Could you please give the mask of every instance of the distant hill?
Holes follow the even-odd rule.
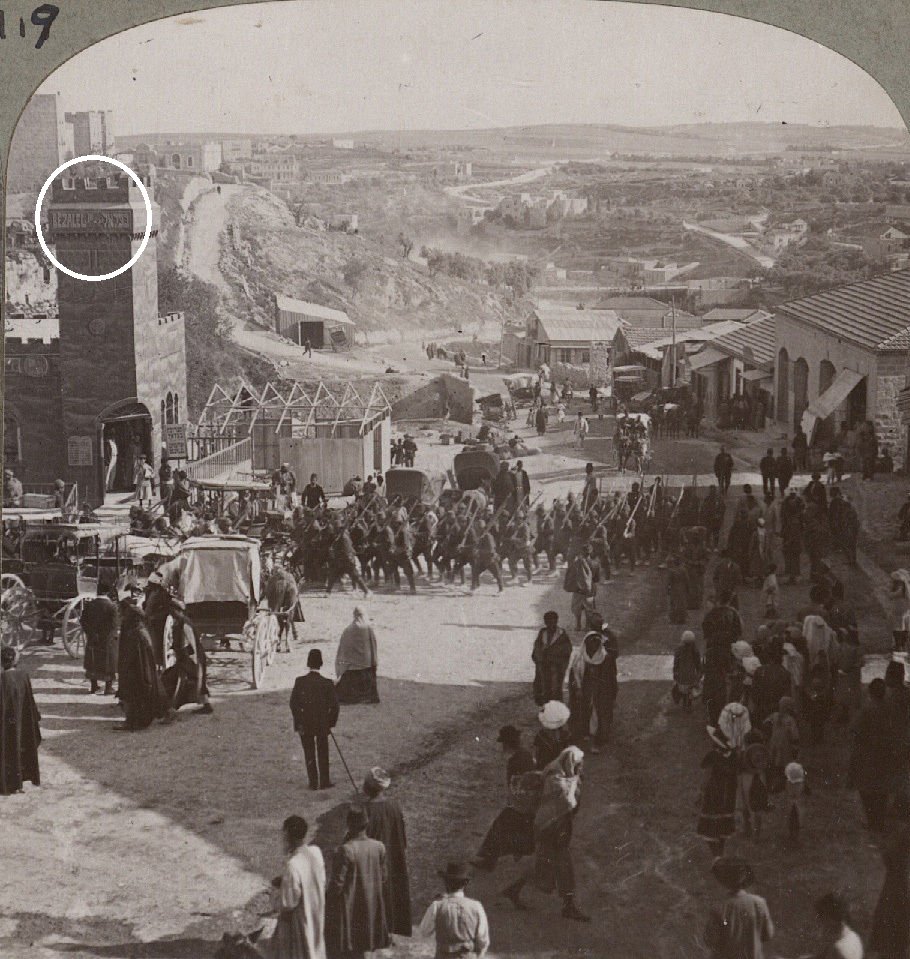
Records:
[[[719,123],[637,128],[612,125],[559,124],[460,131],[372,131],[350,134],[357,140],[371,144],[402,149],[437,148],[463,148],[501,153],[505,151],[550,158],[593,159],[615,153],[676,157],[681,156],[741,156],[747,154],[770,155],[792,150],[821,151],[868,151],[905,153],[910,157],[910,134],[905,130],[893,128],[842,126],[828,127],[774,123]]]

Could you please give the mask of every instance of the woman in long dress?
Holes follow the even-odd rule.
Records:
[[[305,843],[308,823],[300,816],[290,816],[283,823],[283,836],[287,859],[282,877],[273,881],[279,914],[274,933],[261,950],[268,959],[326,959],[325,932],[325,906],[326,872],[322,851],[317,847]]]
[[[377,668],[378,664],[376,635],[360,608],[355,608],[353,614],[353,622],[346,627],[341,636],[336,657],[335,670],[337,679],[336,694],[340,703],[345,704],[370,703],[379,703],[377,683]]]

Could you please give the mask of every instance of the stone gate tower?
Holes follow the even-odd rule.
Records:
[[[182,314],[158,315],[157,242],[160,209],[154,202],[154,167],[142,176],[152,200],[153,222],[147,249],[131,269],[111,280],[90,282],[60,274],[58,287],[62,430],[69,479],[78,482],[82,499],[95,505],[103,501],[105,493],[131,490],[136,460],[144,453],[155,468],[159,463],[163,422],[186,421],[186,357]],[[49,231],[59,262],[79,273],[101,274],[113,271],[129,260],[140,246],[146,223],[145,203],[137,186],[127,175],[104,175],[111,167],[99,163],[98,169],[56,179],[48,207]]]

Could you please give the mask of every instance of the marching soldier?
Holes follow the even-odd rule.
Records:
[[[494,575],[500,593],[504,589],[500,562],[494,538],[490,527],[483,527],[475,530],[472,526],[472,532],[476,532],[476,544],[474,548],[472,559],[472,580],[471,589],[476,590],[479,585],[479,577],[484,571],[488,570]]]
[[[403,571],[408,582],[411,594],[416,593],[413,559],[414,536],[407,519],[402,519],[400,512],[392,514],[392,525],[394,532],[394,557],[396,585],[400,585],[399,570]]]
[[[326,585],[326,595],[330,594],[335,583],[341,581],[346,574],[350,577],[353,587],[362,589],[365,597],[369,595],[369,590],[358,569],[359,564],[349,528],[339,519],[333,528],[334,538],[330,547],[330,567]]]
[[[532,578],[532,567],[534,560],[532,548],[532,536],[525,509],[520,509],[516,515],[511,535],[509,560],[512,577],[517,578],[517,565],[519,560],[523,563],[528,583]]]

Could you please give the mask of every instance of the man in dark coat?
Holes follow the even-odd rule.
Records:
[[[516,475],[510,471],[507,461],[501,461],[500,470],[493,482],[494,509],[498,511],[501,507],[507,509],[514,504],[517,487]]]
[[[0,678],[0,762],[0,795],[9,795],[22,791],[24,782],[40,785],[38,749],[41,742],[40,719],[28,674],[16,667],[17,653],[13,647],[3,647],[0,653],[0,664],[2,671]]]
[[[563,701],[563,686],[568,666],[572,653],[572,643],[566,632],[558,626],[558,614],[554,611],[548,611],[544,616],[544,626],[537,634],[532,653],[532,660],[535,665],[535,676],[533,686],[534,703],[542,707],[547,701]]]
[[[731,595],[725,592],[718,595],[717,604],[705,616],[702,625],[705,648],[703,697],[710,725],[715,726],[721,711],[727,702],[727,678],[733,664],[732,644],[742,637],[742,622],[738,612],[730,605]]]
[[[788,453],[786,448],[782,447],[777,458],[774,462],[774,475],[777,480],[781,496],[785,496],[791,480],[794,474],[794,464]]]
[[[386,791],[391,783],[389,775],[381,767],[374,767],[366,776],[363,787],[366,800],[363,807],[367,817],[366,835],[383,843],[386,851],[387,879],[384,895],[389,933],[410,937],[412,933],[412,918],[406,849],[407,845],[404,817],[397,801],[387,796]]]
[[[733,464],[733,459],[722,445],[719,452],[715,458],[713,467],[715,476],[717,480],[721,495],[725,496],[730,486],[732,476]]]
[[[125,728],[131,731],[145,729],[156,719],[166,715],[166,699],[154,653],[151,636],[142,613],[132,599],[120,603],[121,628],[118,655],[118,696],[126,717]]]
[[[899,766],[899,760],[892,718],[886,703],[886,685],[883,679],[874,679],[869,685],[869,703],[859,713],[853,731],[853,743],[849,769],[849,782],[858,791],[867,819],[868,828],[874,832],[884,832],[889,790]]]
[[[344,842],[336,852],[326,894],[326,937],[329,954],[340,959],[360,959],[365,953],[389,947],[390,942],[384,893],[387,881],[388,867],[386,850],[382,842],[369,838],[366,833],[369,818],[361,806],[350,808],[347,817],[347,833]]]
[[[776,461],[774,456],[773,449],[769,448],[766,453],[761,459],[759,464],[760,472],[762,477],[763,495],[774,497],[774,487],[776,475]]]
[[[334,683],[319,672],[324,662],[320,649],[311,649],[307,659],[308,673],[296,678],[290,700],[290,707],[293,718],[295,731],[299,734],[304,752],[310,790],[330,788],[328,738],[330,732],[336,724],[339,716],[339,707]]]
[[[531,489],[529,476],[523,466],[523,461],[517,460],[514,471],[518,500],[518,504],[523,505],[527,503],[530,498]]]

